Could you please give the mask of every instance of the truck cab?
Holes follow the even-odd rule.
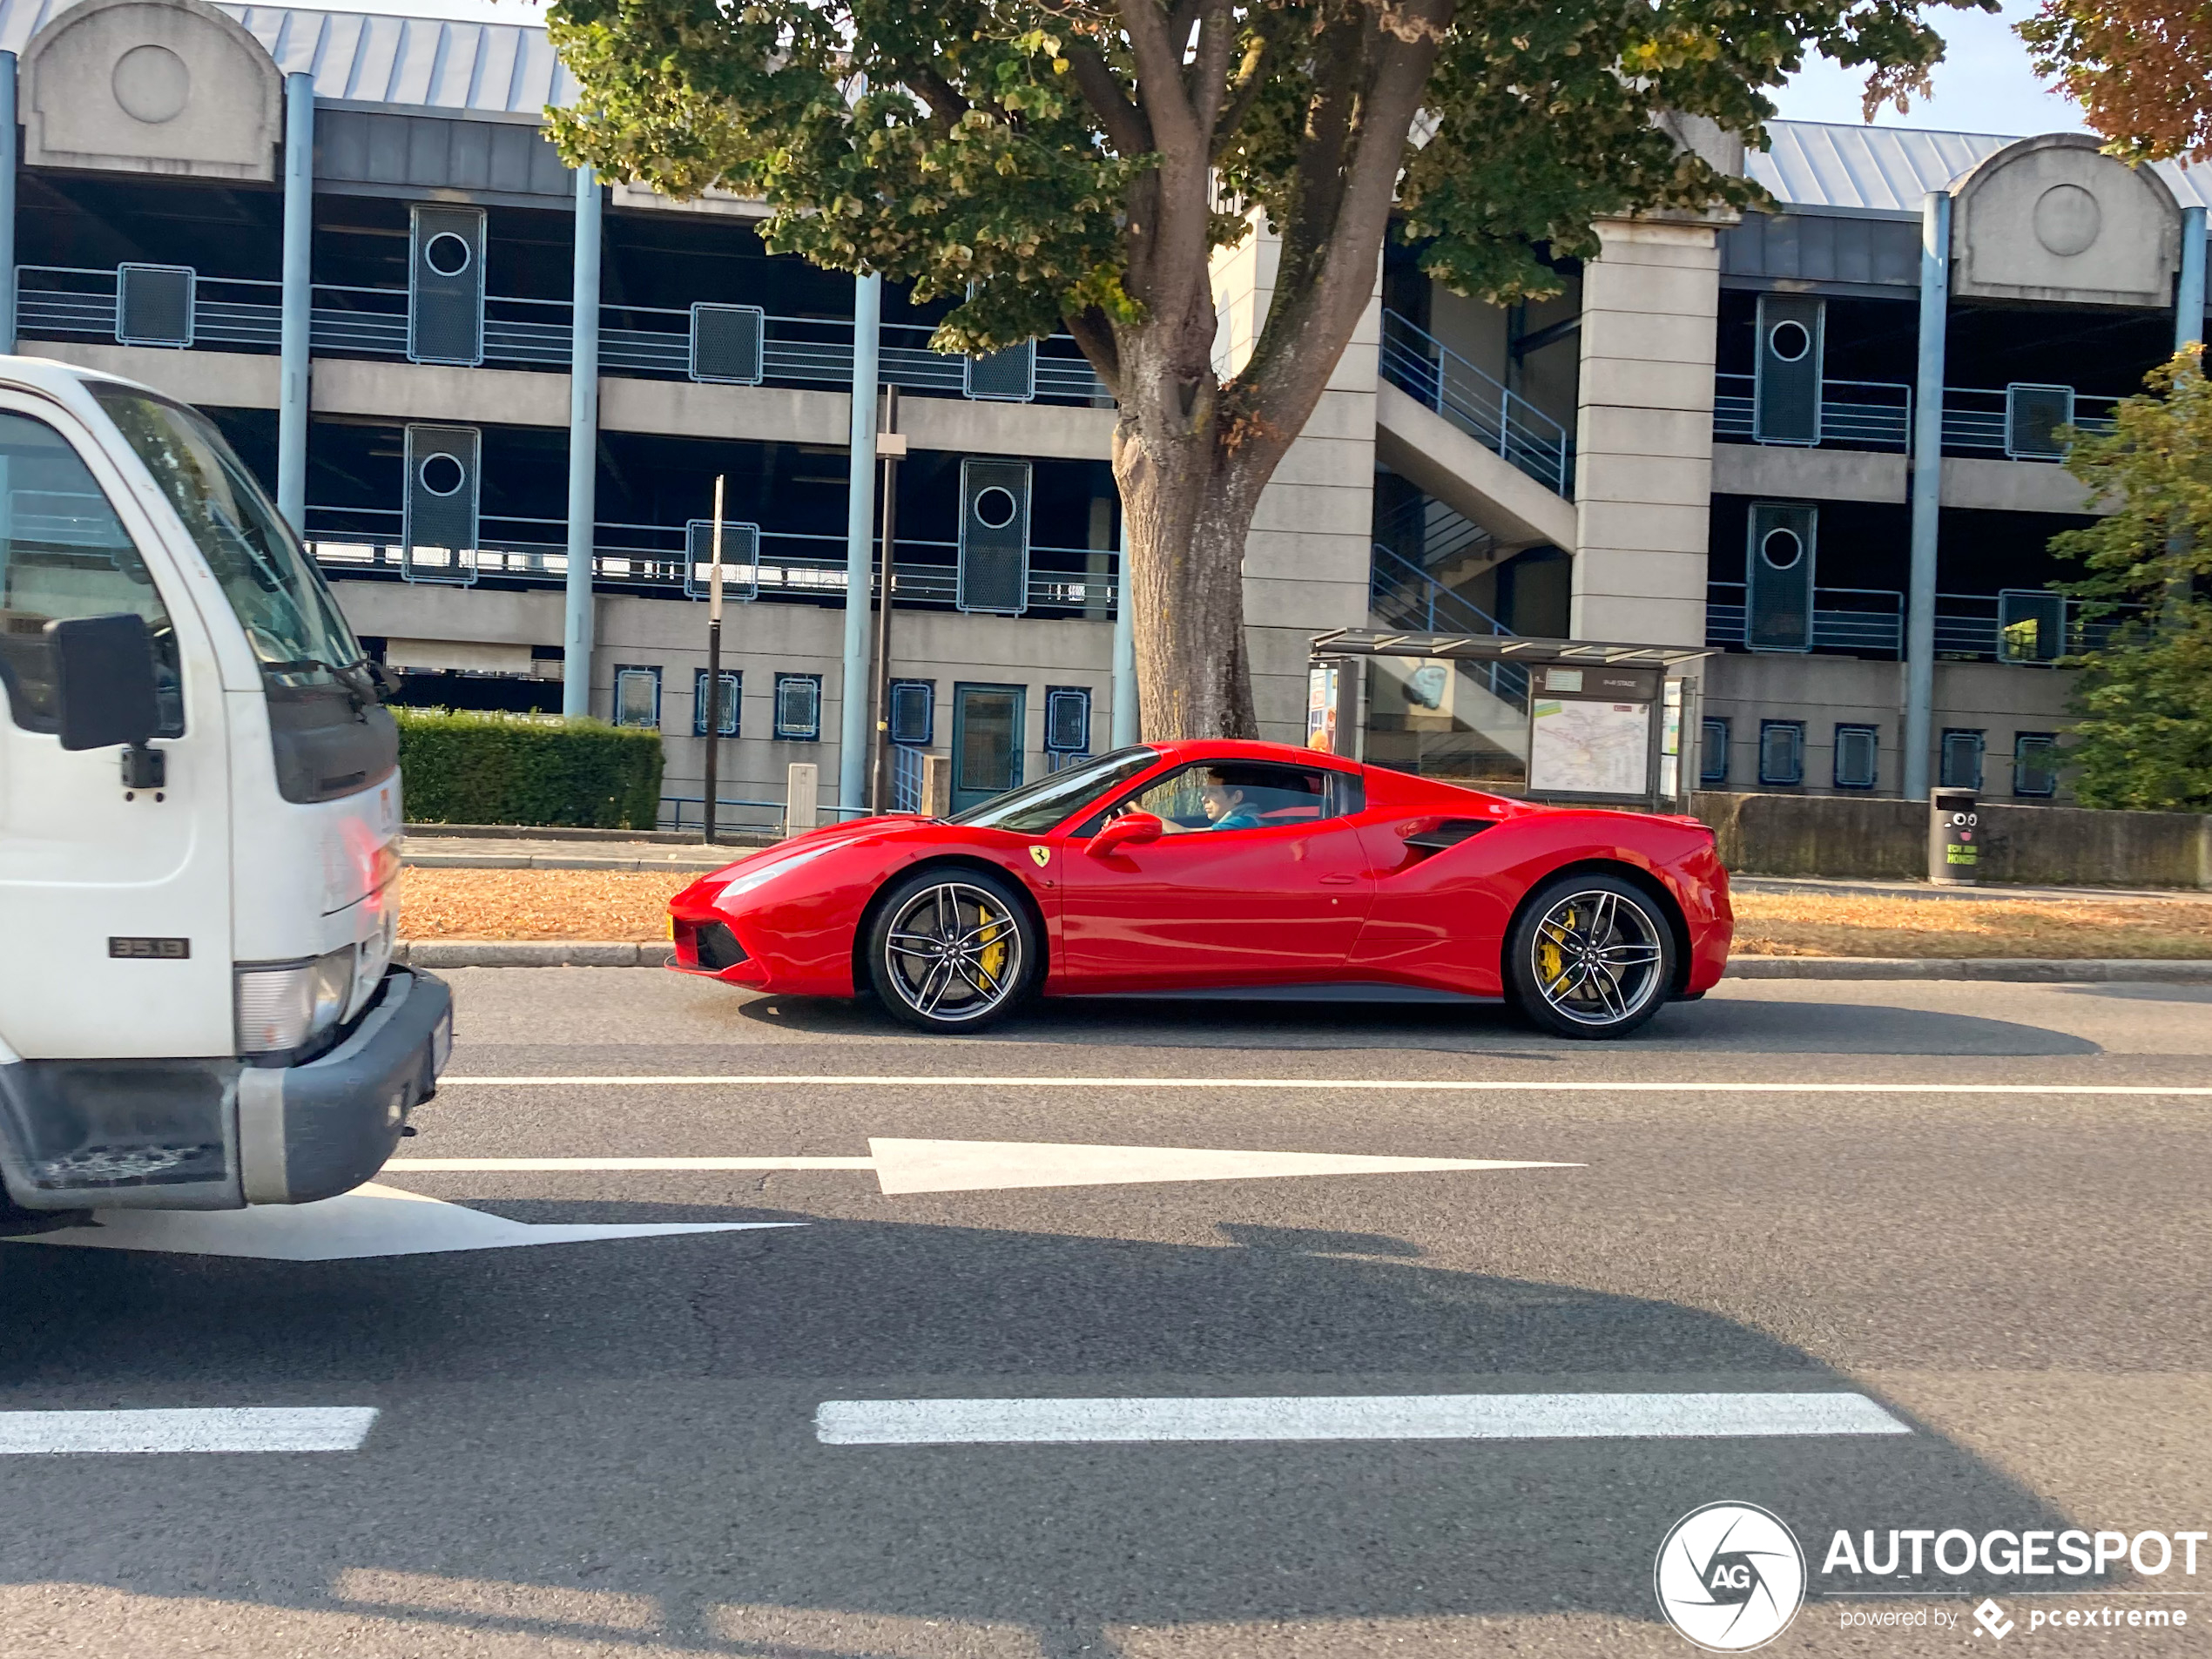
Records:
[[[322,1199],[368,1180],[393,1151],[413,1109],[434,1092],[451,1042],[451,997],[435,977],[393,967],[401,805],[396,729],[363,653],[300,540],[206,416],[148,388],[45,360],[0,356],[0,1233],[37,1224],[38,1213],[124,1208],[215,1209]]]

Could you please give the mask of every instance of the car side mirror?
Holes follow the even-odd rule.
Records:
[[[1090,856],[1105,856],[1125,846],[1139,845],[1157,840],[1165,832],[1160,819],[1151,813],[1129,813],[1109,820],[1089,841],[1086,850]]]
[[[52,661],[60,744],[65,751],[80,751],[121,745],[140,748],[161,724],[150,631],[144,618],[133,613],[51,621],[44,629]]]

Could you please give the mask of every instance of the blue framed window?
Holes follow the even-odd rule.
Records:
[[[2057,734],[2047,732],[2020,732],[2015,735],[2013,762],[2013,793],[2018,797],[2048,798],[2056,794],[2060,764]]]
[[[1709,717],[1702,719],[1699,779],[1702,787],[1716,788],[1727,784],[1730,769],[1730,721],[1724,718]]]
[[[616,725],[658,729],[661,725],[660,705],[662,671],[658,666],[617,665],[614,671],[613,722]]]
[[[1762,720],[1760,728],[1758,778],[1762,786],[1796,786],[1803,785],[1805,726],[1804,721]]]
[[[1946,729],[1941,735],[1939,783],[1942,787],[1980,790],[1983,784],[1983,769],[1986,733],[1980,730]]]
[[[774,737],[777,740],[813,742],[819,740],[822,676],[816,674],[779,674],[775,677],[774,698]]]
[[[1878,770],[1878,728],[1871,725],[1838,724],[1834,730],[1833,785],[1838,789],[1871,790],[1876,787]]]
[[[1091,692],[1087,687],[1049,687],[1046,693],[1044,746],[1049,754],[1086,755],[1089,750],[1091,719]]]
[[[888,717],[891,741],[896,745],[927,748],[934,740],[934,681],[924,679],[894,680],[890,688]]]
[[[742,680],[741,671],[722,671],[721,675],[721,695],[718,711],[718,735],[727,738],[739,736]],[[704,669],[694,670],[693,735],[706,736],[708,730],[708,671]]]

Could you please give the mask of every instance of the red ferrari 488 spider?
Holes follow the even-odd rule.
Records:
[[[696,882],[671,901],[677,968],[767,992],[833,997],[870,991],[900,1021],[930,1031],[974,1031],[1039,995],[1210,996],[1339,1001],[1512,1001],[1536,1024],[1564,1036],[1615,1037],[1642,1026],[1665,1001],[1698,997],[1722,976],[1733,927],[1725,875],[1709,830],[1692,819],[1528,804],[1278,744],[1180,741],[1125,749],[1063,769],[948,819],[885,815],[820,828],[745,858]]]

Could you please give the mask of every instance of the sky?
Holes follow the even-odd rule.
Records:
[[[1892,108],[1880,112],[1877,125],[2020,136],[2083,129],[2077,107],[2044,90],[2011,25],[2035,10],[2033,0],[2007,0],[2001,15],[1933,8],[1928,15],[1948,44],[1946,60],[1934,71],[1934,95],[1900,117]],[[1785,118],[1861,125],[1859,105],[1864,78],[1817,59],[1781,92],[1777,100]],[[328,0],[327,8],[448,18],[473,22],[536,23],[544,13],[543,0]],[[322,0],[291,0],[291,3],[314,6]]]

